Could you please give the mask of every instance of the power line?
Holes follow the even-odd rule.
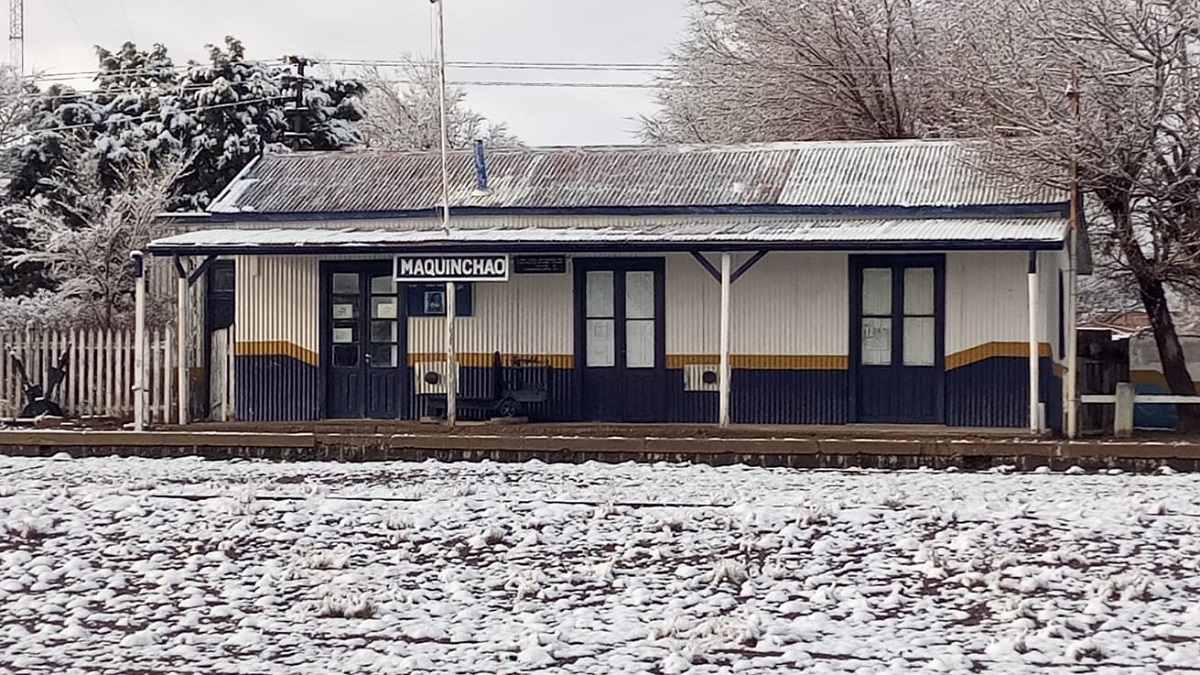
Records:
[[[208,105],[185,109],[155,111],[125,118],[118,120],[119,123],[133,122],[155,117],[162,117],[172,114],[186,114],[202,112],[211,110],[285,100],[291,99],[289,96],[279,96]],[[38,133],[57,132],[91,128],[104,124],[104,119],[92,122],[56,127],[31,129],[20,137],[26,137]]]

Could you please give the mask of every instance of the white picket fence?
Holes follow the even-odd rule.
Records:
[[[134,412],[134,334],[132,330],[0,333],[0,419],[18,418],[27,400],[12,357],[20,358],[31,383],[45,385],[50,368],[57,365],[61,356],[66,355],[66,377],[53,397],[69,418],[112,418],[120,420],[132,419]],[[152,424],[178,423],[178,381],[173,329],[147,331],[148,422]]]

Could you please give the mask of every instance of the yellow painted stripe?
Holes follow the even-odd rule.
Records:
[[[1164,375],[1158,371],[1152,370],[1130,370],[1130,381],[1137,384],[1150,384],[1157,385],[1165,389],[1169,389]],[[1193,383],[1200,392],[1200,380]]]
[[[511,365],[515,359],[537,359],[546,363],[552,368],[569,369],[573,367],[573,356],[568,354],[521,354],[501,353],[501,360],[504,365]],[[493,353],[462,352],[457,355],[458,364],[465,367],[491,367],[493,362]],[[409,353],[408,358],[409,365],[425,361],[444,361],[446,357],[444,352],[430,352],[426,353]]]
[[[815,370],[846,370],[848,366],[848,357],[843,355],[757,355],[735,354],[730,356],[730,366],[735,369]],[[715,365],[719,363],[719,355],[711,354],[668,354],[667,359],[667,369],[681,369],[688,365]]]
[[[731,354],[731,367],[736,369],[813,370],[848,370],[848,357],[843,355],[759,355]],[[946,356],[946,370],[962,367],[990,358],[1003,357],[1027,358],[1029,346],[1024,342],[992,342]],[[319,364],[319,354],[288,341],[251,341],[236,343],[235,352],[237,356],[287,356],[314,366]],[[573,354],[517,354],[505,353],[500,355],[504,364],[509,365],[517,358],[536,358],[544,361],[553,368],[570,369],[574,364]],[[716,365],[719,361],[719,354],[669,354],[667,358],[667,368],[679,369],[691,364]],[[491,367],[493,357],[492,353],[476,352],[465,352],[458,355],[459,364],[468,367]],[[1154,371],[1136,371],[1130,375],[1135,382],[1166,384],[1162,375]],[[408,360],[410,365],[423,361],[441,361],[446,357],[442,352],[409,353]],[[1042,357],[1051,356],[1051,344],[1040,343],[1039,352]],[[1063,373],[1063,366],[1054,364],[1054,373],[1060,377]]]
[[[288,341],[253,341],[249,342],[237,342],[235,346],[235,356],[285,356],[299,360],[314,366],[319,365],[319,357],[317,353],[306,349]]]
[[[1004,357],[1013,357],[1028,358],[1029,352],[1028,342],[1018,341],[1010,342],[991,342],[948,355],[945,360],[946,369],[950,370],[968,365],[991,358]],[[1051,357],[1051,344],[1044,342],[1039,344],[1039,357]]]

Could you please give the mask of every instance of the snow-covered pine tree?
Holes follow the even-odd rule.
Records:
[[[128,307],[123,294],[132,287],[128,278],[128,246],[141,240],[141,216],[133,217],[130,198],[155,207],[155,211],[202,209],[246,164],[270,145],[280,141],[287,124],[284,111],[292,102],[292,92],[284,90],[285,64],[247,60],[241,42],[229,37],[223,47],[209,46],[209,59],[177,67],[161,44],[146,52],[129,43],[114,51],[97,48],[99,67],[95,90],[83,92],[57,85],[31,93],[32,109],[19,134],[0,153],[5,179],[0,237],[5,245],[0,273],[4,294],[31,297],[0,309],[9,318],[33,315],[31,307],[44,316],[60,316],[76,325],[111,325],[125,320]],[[352,80],[309,79],[298,148],[339,149],[360,143],[355,123],[361,118],[362,85]],[[89,246],[125,248],[117,256],[100,260],[71,259],[71,251]],[[188,171],[175,171],[181,157],[188,157]],[[165,203],[150,198],[150,193],[166,195]],[[162,176],[172,177],[168,190],[161,185]],[[31,296],[39,288],[51,290]]]

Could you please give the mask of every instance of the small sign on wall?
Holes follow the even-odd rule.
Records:
[[[505,254],[484,254],[480,255],[440,256],[399,255],[394,258],[394,275],[397,282],[413,283],[426,282],[466,282],[473,281],[486,282],[490,281],[499,282],[507,281],[509,277],[509,257]]]
[[[513,259],[513,272],[517,274],[566,274],[566,256],[552,256],[518,256]]]

